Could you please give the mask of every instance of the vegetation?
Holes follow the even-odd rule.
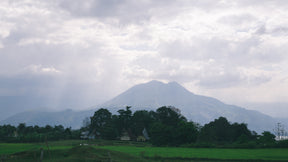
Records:
[[[19,152],[13,154],[7,155],[0,154],[0,160],[3,161],[15,161],[19,162],[38,161],[51,161],[55,162],[60,161],[58,162],[67,161],[71,162],[88,161],[142,161],[148,161],[144,159],[143,158],[131,155],[130,154],[116,151],[99,148],[94,147],[90,146],[78,146],[80,145],[72,147],[67,147],[63,146],[56,149],[55,148],[50,150],[46,149],[43,149],[42,147]]]
[[[248,130],[247,125],[243,124],[233,123],[235,124],[230,124],[227,120],[227,119],[223,117],[219,117],[219,118],[214,120],[214,121],[207,124],[202,127],[200,131],[199,137],[199,141],[209,143],[225,144],[226,143],[246,143],[250,141],[255,140],[257,139],[257,135],[256,132],[252,132]],[[270,140],[272,139],[268,139],[266,140]]]
[[[156,112],[152,111],[149,112],[145,110],[137,111],[132,114],[130,107],[126,107],[126,109],[121,109],[118,111],[119,115],[113,115],[106,109],[100,109],[94,113],[94,115],[90,118],[92,122],[81,130],[89,130],[90,136],[91,134],[97,138],[104,139],[119,139],[125,133],[130,137],[128,138],[135,141],[141,137],[145,140],[150,140],[153,145],[159,146],[163,145],[176,146],[187,143],[195,142],[197,138],[198,130],[198,126],[192,122],[188,122],[186,118],[181,115],[179,110],[175,108],[171,107],[162,107],[156,110]]]
[[[267,131],[259,135],[255,132],[249,130],[246,124],[242,123],[230,123],[225,117],[220,117],[203,126],[188,120],[182,115],[178,109],[164,106],[159,108],[155,111],[149,111],[143,110],[132,113],[129,106],[118,111],[118,115],[114,115],[106,109],[98,109],[89,120],[85,121],[86,125],[79,130],[73,130],[60,125],[52,127],[48,125],[44,127],[34,126],[27,126],[23,123],[16,127],[9,125],[0,126],[0,161],[42,161],[78,161],[128,161],[169,161],[210,161],[227,160],[231,161],[238,160],[244,161],[257,160],[288,160],[287,150],[288,144],[288,140],[278,141],[275,140],[275,135]]]
[[[169,147],[152,147],[151,145],[141,142],[122,141],[100,140],[87,141],[77,140],[60,140],[62,141],[49,142],[49,151],[46,143],[36,143],[32,144],[20,143],[10,143],[0,144],[0,148],[6,148],[4,149],[0,149],[0,160],[5,161],[40,161],[41,155],[41,150],[43,150],[43,161],[118,161],[224,161],[260,161],[264,160],[269,161],[287,161],[288,157],[287,153],[288,149],[247,149],[199,148]],[[9,152],[5,150],[11,150]]]
[[[275,140],[275,135],[267,131],[263,132],[261,135],[257,135],[257,133],[248,129],[246,124],[242,123],[230,123],[225,117],[220,117],[202,127],[198,124],[188,120],[183,116],[181,114],[178,108],[162,106],[155,111],[149,111],[143,110],[137,111],[132,114],[130,107],[126,107],[126,109],[121,109],[118,111],[119,115],[113,115],[106,109],[98,109],[90,119],[90,124],[88,124],[81,130],[89,130],[89,133],[99,139],[120,139],[125,133],[131,140],[136,141],[139,136],[145,137],[145,140],[149,140],[150,143],[155,146],[175,146],[198,147],[213,147],[230,148],[234,147],[239,148],[249,148],[272,147],[285,147],[285,143],[277,142]]]
[[[197,147],[210,147],[233,148],[253,148],[288,147],[287,142],[279,141],[281,142],[275,140],[275,135],[267,131],[264,132],[260,135],[248,129],[246,124],[242,123],[230,123],[225,117],[220,117],[201,127],[199,124],[189,121],[183,116],[181,115],[180,110],[174,107],[169,107],[163,106],[154,111],[149,111],[143,110],[132,112],[131,107],[127,107],[118,111],[118,115],[114,115],[106,109],[102,108],[96,111],[92,117],[83,123],[87,124],[79,130],[73,130],[70,128],[65,128],[61,125],[55,126],[53,127],[48,125],[44,127],[34,126],[26,126],[23,122],[16,127],[9,125],[0,126],[0,142],[40,142],[71,139],[92,138],[110,140],[116,140],[147,141],[155,146],[174,146]]]
[[[0,126],[0,142],[43,142],[49,140],[53,140],[74,139],[79,139],[80,137],[80,130],[73,130],[70,128],[66,128],[66,129],[61,125],[56,126],[52,127],[53,126],[48,125],[44,127],[34,126],[27,126],[23,123],[22,123],[17,126],[17,127],[9,125],[6,125]]]
[[[231,149],[209,148],[194,148],[172,147],[146,147],[124,146],[104,146],[100,148],[116,151],[123,152],[133,155],[137,155],[137,156],[155,159],[160,158],[168,158],[166,159],[180,158],[188,160],[190,159],[215,160],[233,159],[234,160],[288,160],[288,156],[287,153],[288,149]]]

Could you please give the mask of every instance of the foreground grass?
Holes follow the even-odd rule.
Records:
[[[68,149],[63,149],[47,151],[47,150],[43,151],[43,159],[42,157],[43,162],[47,161],[52,162],[50,161],[57,162],[79,162],[86,161],[84,162],[105,161],[137,161],[141,162],[141,161],[145,162],[149,160],[146,160],[146,159],[120,152],[102,149],[98,148],[94,148],[90,146],[78,146]],[[33,151],[27,151],[21,152],[6,156],[1,156],[0,161],[14,162],[21,162],[40,161],[41,157],[41,151],[40,150],[37,150]]]
[[[0,143],[0,155],[11,154],[24,151],[36,149],[40,148],[40,145],[36,144],[30,144],[14,143]]]
[[[44,143],[38,143],[32,144],[28,143],[0,143],[0,155],[7,155],[16,153],[21,152],[27,151],[40,150],[40,148],[43,148],[45,150],[59,150],[68,149],[73,147],[73,145],[54,145],[48,144],[48,146]]]
[[[42,147],[44,151],[44,161],[96,161],[109,161],[113,158],[113,161],[195,161],[220,161],[224,160],[229,161],[257,161],[261,160],[274,161],[274,160],[281,161],[288,161],[288,149],[230,149],[208,148],[192,148],[170,147],[151,147],[151,145],[143,143],[116,141],[91,141],[71,140],[69,141],[62,141],[48,142],[48,148],[46,143],[35,143],[33,144],[29,143],[25,144],[21,143],[0,143],[0,161],[4,159],[4,161],[39,161],[41,149]],[[79,145],[83,143],[87,144],[81,146]]]
[[[100,148],[102,148],[110,150],[117,151],[139,156],[153,158],[172,158],[195,159],[214,159],[227,160],[231,159],[238,160],[283,160],[288,161],[288,149],[229,149],[207,148],[193,148],[159,147],[145,147],[123,146],[104,146]]]

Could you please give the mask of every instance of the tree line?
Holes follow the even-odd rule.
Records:
[[[132,113],[131,107],[127,107],[124,109],[117,110],[118,114],[113,114],[107,109],[101,108],[94,112],[93,116],[84,120],[84,125],[81,129],[73,130],[70,128],[65,128],[61,125],[54,126],[46,125],[45,127],[33,126],[26,126],[23,122],[17,126],[5,125],[0,126],[0,142],[44,142],[48,140],[58,140],[88,138],[110,140],[118,140],[147,141],[156,146],[176,146],[199,147],[250,147],[288,147],[288,140],[282,141],[275,141],[275,135],[270,132],[266,131],[259,135],[255,132],[248,129],[246,124],[242,123],[231,123],[224,117],[220,117],[202,126],[192,121],[188,121],[181,113],[179,109],[169,106],[164,106],[159,108],[155,111],[139,110]]]
[[[109,110],[102,108],[96,111],[92,117],[90,117],[90,121],[86,122],[86,126],[82,127],[82,131],[85,130],[96,138],[110,140],[117,139],[121,139],[121,136],[128,135],[130,140],[136,141],[141,136],[156,146],[179,146],[183,145],[195,147],[229,146],[250,147],[265,147],[272,146],[274,147],[277,142],[275,140],[275,135],[268,131],[264,131],[260,136],[255,132],[248,129],[246,124],[242,123],[231,123],[224,117],[220,117],[209,123],[202,126],[192,121],[189,121],[181,114],[179,109],[169,106],[164,106],[159,108],[155,111],[139,110],[132,113],[131,107],[125,107],[127,108],[118,110],[118,115],[113,115]]]
[[[80,130],[73,130],[70,128],[65,128],[61,125],[57,125],[53,127],[49,125],[47,125],[44,127],[40,127],[36,125],[34,126],[28,126],[27,127],[25,123],[20,123],[17,127],[10,125],[4,125],[0,126],[0,142],[44,142],[48,140],[54,140],[75,139],[79,139],[80,137]]]

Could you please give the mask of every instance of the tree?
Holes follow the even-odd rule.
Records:
[[[270,132],[268,131],[264,131],[260,137],[259,138],[259,143],[265,146],[265,145],[270,144],[276,143],[275,142],[275,138],[276,136]]]
[[[155,115],[154,113],[155,118],[155,122],[152,125],[152,126],[150,130],[151,140],[151,144],[159,146],[163,145],[178,146],[184,144],[195,142],[197,138],[198,132],[197,125],[192,122],[187,122],[186,118],[181,115],[179,110],[173,107],[168,107],[164,106],[157,109]]]
[[[179,122],[176,128],[174,134],[173,132],[174,138],[174,145],[188,144],[196,142],[198,135],[198,128],[196,124],[192,122],[186,122],[183,121]]]
[[[24,135],[26,132],[25,128],[26,130],[26,124],[24,123],[20,123],[17,128],[17,131],[19,135]]]
[[[87,118],[84,118],[83,122],[82,120],[82,125],[81,130],[85,130],[85,131],[89,130],[90,124],[91,122],[89,117],[85,117]]]
[[[255,135],[253,135],[251,131],[247,128],[247,125],[242,123],[240,124],[236,123],[232,124],[231,125],[225,117],[219,117],[219,118],[207,124],[206,124],[201,128],[199,137],[199,141],[206,142],[222,144],[227,143],[232,143],[237,141],[239,143],[244,143],[249,141],[250,140],[255,139]]]
[[[200,141],[211,142],[217,142],[222,143],[230,140],[229,139],[228,137],[229,135],[228,129],[229,131],[230,124],[227,120],[227,119],[223,117],[219,117],[219,118],[214,120],[214,121],[204,125],[205,126],[201,128],[200,135],[199,137]]]
[[[9,141],[15,137],[16,133],[16,128],[14,126],[8,125],[2,125],[4,126],[0,126],[0,141],[3,142],[1,141],[5,142]]]
[[[145,127],[146,130],[149,130],[151,126],[151,125],[153,122],[154,121],[152,116],[151,113],[145,110],[141,110],[134,112],[134,113],[131,120],[132,125],[132,129],[135,135],[138,136],[144,134],[142,133]]]
[[[112,122],[112,114],[109,110],[102,108],[98,110],[94,113],[94,114],[90,119],[91,123],[90,124],[90,133],[91,133],[97,136],[103,137],[103,133],[105,128],[108,124]]]
[[[174,107],[170,106],[166,107],[167,106],[165,106],[158,108],[156,111],[156,120],[157,120],[162,123],[166,125],[176,126],[178,122],[183,121],[187,121],[187,119],[183,116],[181,115],[180,110]]]
[[[126,110],[122,109],[118,110],[119,115],[118,116],[119,128],[121,129],[120,132],[122,129],[126,129],[126,130],[130,128],[131,125],[132,111],[130,110],[131,106],[126,106]]]
[[[45,132],[52,132],[53,131],[53,127],[49,125],[46,125],[44,129],[45,129]]]
[[[174,129],[170,126],[165,125],[159,122],[154,122],[156,123],[153,123],[150,129],[151,138],[151,142],[153,145],[160,146],[170,145],[172,141],[171,142],[173,130],[171,129]]]
[[[251,140],[252,140],[256,139],[256,135],[252,135],[254,134],[247,128],[247,124],[241,123],[242,124],[234,123],[231,125],[230,132],[231,132],[230,134],[231,138],[230,136],[231,141],[235,142],[236,140],[239,143],[245,143]]]

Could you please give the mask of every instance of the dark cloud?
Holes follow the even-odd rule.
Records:
[[[67,0],[63,0],[60,2],[60,6],[66,9],[72,13],[73,14],[81,16],[95,16],[104,17],[117,16],[118,11],[121,5],[125,4],[126,2],[122,0],[104,0],[106,1],[100,0],[88,0],[84,1],[72,0],[73,1]]]
[[[239,86],[239,84],[243,84],[243,81],[239,75],[235,74],[214,74],[210,76],[208,75],[206,75],[202,77],[199,77],[198,85],[201,86],[208,88],[226,88],[235,86]]]
[[[271,6],[275,7],[273,6],[282,7],[288,7],[288,5],[287,1],[279,0],[272,0],[274,1],[266,0],[259,1],[257,0],[237,0],[237,4],[241,6],[243,5],[244,6],[260,6],[264,7],[262,6],[267,6],[271,7]]]
[[[216,39],[207,39],[201,38],[197,39],[197,37],[195,40],[187,43],[188,42],[178,41],[170,42],[166,44],[163,44],[160,51],[163,56],[169,57],[177,59],[181,59],[186,60],[186,59],[195,60],[208,60],[212,58],[215,59],[223,59],[223,57],[227,57],[229,53],[229,42],[223,39],[223,40],[215,38]]]
[[[84,17],[96,17],[100,19],[111,18],[116,18],[116,19],[121,21],[122,22],[128,22],[133,23],[145,20],[147,20],[150,18],[149,11],[151,7],[152,9],[153,4],[157,4],[159,2],[153,2],[151,5],[151,2],[147,1],[141,1],[119,0],[89,0],[85,1],[71,0],[61,0],[60,5],[62,7],[71,13],[72,15]]]
[[[210,74],[203,75],[196,78],[199,78],[197,85],[207,88],[217,89],[220,88],[229,88],[241,86],[258,86],[265,83],[269,82],[271,79],[271,78],[264,75],[260,76],[253,76],[245,75],[235,69],[234,70],[233,72],[232,70],[228,73],[224,72],[220,73],[214,70],[215,73],[208,75]],[[212,67],[211,70],[212,72]]]
[[[188,1],[182,0],[172,1],[174,0],[160,0],[156,1],[146,0],[137,1],[131,0],[88,0],[84,1],[72,0],[61,0],[59,4],[61,7],[70,12],[73,16],[90,17],[96,17],[100,19],[107,18],[112,18],[116,19],[122,23],[137,23],[145,21],[149,21],[153,17],[157,17],[163,15],[163,13],[170,13],[170,17],[171,15],[179,13],[188,6],[202,9],[207,11],[222,8],[227,6],[228,4],[218,1],[208,0],[203,1],[195,0]]]
[[[256,21],[258,21],[258,19],[254,16],[251,14],[243,13],[245,14],[233,15],[226,15],[222,17],[218,20],[220,23],[224,23],[229,25],[233,25],[237,26],[244,25],[255,22]]]

